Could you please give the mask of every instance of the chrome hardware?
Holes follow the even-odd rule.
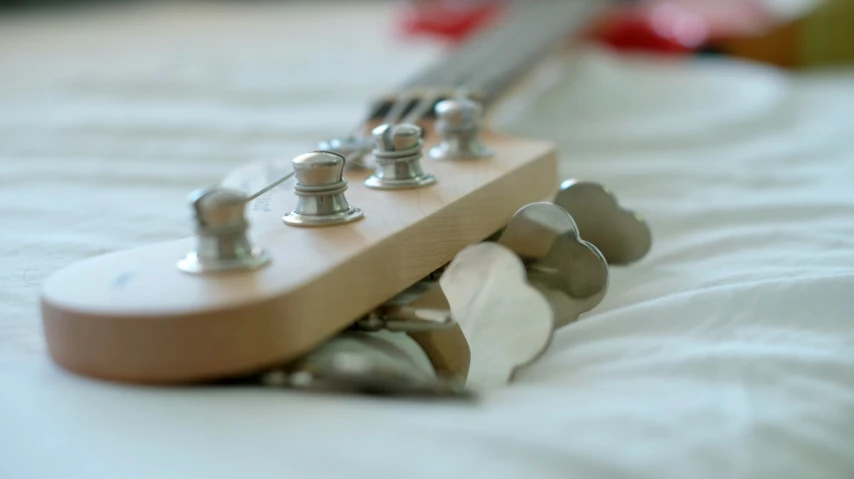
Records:
[[[386,306],[377,310],[355,324],[355,328],[361,331],[372,332],[383,330],[398,332],[419,332],[449,329],[456,324],[452,316],[451,311],[425,308],[416,308],[409,306]]]
[[[585,238],[599,249],[610,264],[619,265],[626,265],[637,261],[644,257],[651,249],[652,239],[650,228],[642,216],[634,212],[622,208],[614,195],[602,185],[594,183],[574,180],[566,180],[561,184],[559,192],[555,196],[554,202],[570,214]]]
[[[361,331],[373,332],[383,330],[399,332],[419,332],[443,330],[449,329],[456,325],[450,311],[446,309],[427,308],[411,306],[413,302],[424,296],[436,284],[436,280],[428,278],[413,285],[397,295],[355,323],[353,329]]]
[[[245,207],[249,199],[248,195],[240,191],[216,186],[194,191],[189,198],[193,209],[196,228],[197,243],[196,250],[191,252],[177,263],[178,268],[187,273],[200,273],[246,269],[256,269],[269,263],[270,259],[266,253],[253,245],[247,235],[248,225],[245,214]]]
[[[436,146],[430,149],[429,156],[434,159],[469,159],[484,158],[492,156],[493,152],[480,141],[479,137],[480,121],[482,113],[482,108],[478,103],[466,98],[458,98],[442,101],[436,105],[435,112],[438,119],[436,123],[436,130],[442,141]]]
[[[332,152],[347,158],[346,167],[365,168],[362,159],[370,153],[374,149],[375,145],[374,139],[370,137],[352,136],[335,138],[325,141],[319,143],[319,150]]]
[[[458,253],[439,279],[453,315],[468,342],[471,354],[467,385],[479,389],[501,386],[511,380],[516,371],[537,359],[551,343],[555,330],[572,322],[601,302],[608,288],[609,274],[607,262],[595,246],[581,239],[571,216],[560,207],[551,203],[534,203],[521,208],[513,217],[495,242],[486,242],[471,246]]]
[[[403,189],[423,187],[436,183],[434,176],[423,173],[420,162],[423,144],[421,127],[410,124],[403,124],[395,125],[383,124],[374,129],[372,133],[377,146],[374,152],[374,157],[376,166],[374,174],[364,181],[367,187],[375,189]]]
[[[607,261],[597,247],[581,238],[572,216],[559,206],[543,202],[526,205],[513,216],[497,241],[520,257],[526,266],[528,280],[548,298],[555,312],[555,324],[558,328],[577,320],[581,314],[592,309],[600,303],[606,294],[609,283],[609,273]]]
[[[301,155],[293,160],[293,167],[297,182],[294,188],[298,201],[296,208],[283,217],[284,223],[294,226],[327,226],[347,223],[363,218],[363,213],[359,208],[351,207],[344,196],[348,183],[342,178],[345,160],[341,155],[330,152],[317,151]]]
[[[511,250],[499,244],[486,242],[467,247],[458,253],[446,269],[439,282],[469,347],[470,361],[466,385],[476,390],[489,389],[507,384],[518,369],[539,357],[551,342],[554,328],[554,312],[546,297],[526,280],[525,265]]]
[[[445,397],[463,399],[473,396],[455,381],[437,376],[429,360],[414,340],[405,334],[381,331],[376,333],[354,332],[345,332],[325,343],[305,356],[280,369],[267,372],[260,377],[261,383],[271,387],[287,387],[304,390],[385,395],[394,396]]]

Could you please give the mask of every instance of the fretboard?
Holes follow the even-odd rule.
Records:
[[[438,93],[437,102],[453,92],[463,90],[475,97],[487,107],[554,49],[561,45],[563,40],[579,32],[600,8],[607,4],[607,0],[551,0],[519,1],[512,4],[501,21],[486,28],[436,63],[402,85],[396,95],[375,105],[371,112],[373,118],[381,117],[387,113],[395,101],[405,97],[409,103],[402,111],[412,110],[425,92]]]

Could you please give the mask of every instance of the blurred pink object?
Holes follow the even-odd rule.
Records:
[[[596,40],[620,50],[642,50],[666,53],[687,53],[703,46],[716,39],[756,34],[774,23],[774,18],[765,10],[760,2],[748,0],[651,0],[628,6],[618,7],[607,13],[594,30],[594,36]]]

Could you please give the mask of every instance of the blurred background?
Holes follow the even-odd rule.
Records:
[[[287,161],[323,140],[350,131],[372,100],[387,94],[479,32],[502,21],[508,2],[479,0],[363,1],[164,1],[0,0],[0,153],[6,197],[2,215],[10,230],[52,232],[53,224],[37,225],[30,219],[41,211],[45,192],[87,198],[128,221],[109,227],[128,233],[118,244],[84,242],[74,258],[187,234],[186,215],[181,206],[189,190],[218,181],[231,170],[249,161]],[[667,117],[659,129],[684,140],[687,130],[706,131],[713,120],[725,125],[779,101],[780,81],[723,69],[696,76],[694,70],[673,70],[674,64],[724,58],[798,75],[826,69],[847,69],[854,60],[854,0],[646,0],[601,2],[603,8],[566,41],[567,45],[583,44],[599,53],[577,68],[562,60],[564,96],[540,96],[540,105],[523,113],[512,112],[500,126],[516,134],[535,135],[560,122],[564,150],[580,151],[583,142],[602,132],[648,135],[658,118]],[[99,229],[90,215],[70,221],[90,206],[67,201],[50,206],[69,232]],[[644,64],[620,63],[637,56],[647,59]],[[146,223],[143,235],[131,234],[141,221]],[[157,188],[158,202],[146,187]],[[22,245],[30,236],[20,232]]]
[[[612,0],[591,27],[591,40],[625,51],[641,51],[665,54],[716,53],[743,57],[788,68],[806,68],[854,61],[854,0]],[[502,9],[507,0],[390,0],[386,2],[359,1],[351,3],[388,3],[396,5],[397,15],[393,24],[377,24],[377,28],[394,28],[397,32],[410,37],[420,36],[451,42],[463,40],[489,24],[500,20]],[[101,10],[139,8],[156,4],[223,5],[250,10],[260,5],[328,3],[344,5],[351,2],[318,1],[208,1],[178,2],[94,0],[0,0],[0,11],[5,17],[39,14],[71,15]],[[192,28],[192,19],[187,18],[187,28]]]
[[[6,197],[2,215],[10,230],[53,232],[55,224],[36,225],[30,219],[42,209],[44,195],[62,192],[97,203],[105,217],[114,214],[127,220],[109,225],[119,243],[86,240],[72,259],[187,234],[186,212],[181,207],[189,190],[220,180],[231,170],[249,161],[287,161],[323,140],[350,131],[372,100],[387,94],[479,32],[502,21],[508,2],[479,0],[363,1],[165,1],[1,0],[0,5],[0,153]],[[648,136],[656,127],[683,142],[690,131],[707,132],[714,121],[724,125],[780,103],[781,83],[764,72],[747,74],[728,68],[705,72],[674,69],[674,64],[725,59],[795,76],[828,69],[847,69],[854,61],[854,0],[648,0],[601,2],[604,8],[565,41],[568,46],[582,44],[596,52],[577,68],[562,60],[561,95],[541,96],[536,108],[504,115],[506,131],[533,136],[558,123],[564,151],[581,151],[585,141],[602,132]],[[90,213],[80,220],[78,210],[91,206],[67,201],[50,206],[69,232],[103,230]],[[602,170],[575,165],[577,174],[600,175]],[[641,65],[628,61],[636,56],[646,59]]]

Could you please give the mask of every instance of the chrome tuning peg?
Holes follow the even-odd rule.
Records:
[[[465,388],[465,374],[468,368],[469,350],[449,309],[448,303],[437,284],[431,281],[422,281],[405,290],[362,318],[340,334],[322,344],[304,356],[286,365],[247,379],[267,386],[316,391],[413,397],[444,397],[456,399],[470,399],[474,397],[473,392]]]
[[[436,182],[435,177],[423,172],[420,162],[423,147],[422,132],[421,128],[416,125],[403,123],[395,125],[387,124],[380,125],[372,131],[376,146],[374,156],[376,167],[373,175],[365,180],[365,186],[374,189],[404,189],[428,186]]]
[[[347,190],[347,181],[342,178],[346,159],[337,153],[318,151],[301,155],[294,159],[292,163],[297,182],[294,188],[298,201],[296,208],[282,217],[285,223],[292,226],[324,226],[345,224],[363,218],[363,212],[358,208],[350,206],[343,193]]]
[[[571,214],[553,203],[542,202],[525,205],[513,216],[496,241],[515,253],[525,263],[528,280],[551,298],[555,313],[556,328],[576,321],[580,315],[594,308],[603,300],[609,286],[609,271],[606,259],[596,246],[581,238],[579,230]]]
[[[405,334],[381,330],[373,333],[347,331],[326,342],[305,356],[281,368],[264,373],[260,378],[261,383],[270,387],[286,387],[302,390],[412,397],[443,397],[459,399],[468,399],[473,397],[460,382],[437,374],[429,359],[414,340]]]
[[[467,384],[475,389],[493,388],[508,383],[517,370],[538,358],[550,344],[555,330],[576,320],[583,313],[592,309],[602,301],[608,288],[609,274],[607,262],[595,246],[581,239],[571,216],[553,203],[534,203],[524,207],[515,214],[496,242],[487,242],[471,246],[461,251],[447,267],[439,280],[454,316],[468,342],[471,354]]]
[[[538,358],[550,343],[555,327],[555,315],[547,298],[527,281],[524,263],[511,251],[496,243],[485,242],[467,247],[458,253],[439,280],[452,312],[468,344],[470,357],[466,386],[474,390],[485,390],[501,386],[510,381],[517,370]]]
[[[430,149],[429,156],[434,159],[443,160],[486,158],[492,156],[493,152],[480,141],[479,136],[482,107],[475,101],[465,98],[456,98],[439,102],[434,109],[437,118],[436,130],[442,140],[438,145]]]
[[[554,203],[568,212],[572,217],[586,240],[596,245],[609,263],[613,265],[626,265],[642,259],[651,249],[652,237],[649,226],[641,215],[621,207],[616,197],[606,188],[600,184],[575,180],[567,180],[562,183],[554,199]]]
[[[249,225],[245,215],[245,207],[250,197],[243,192],[218,186],[214,186],[193,192],[190,197],[190,203],[193,209],[197,242],[197,247],[184,258],[178,261],[177,267],[184,272],[198,274],[203,273],[260,268],[271,261],[267,253],[253,245],[247,234]]]

